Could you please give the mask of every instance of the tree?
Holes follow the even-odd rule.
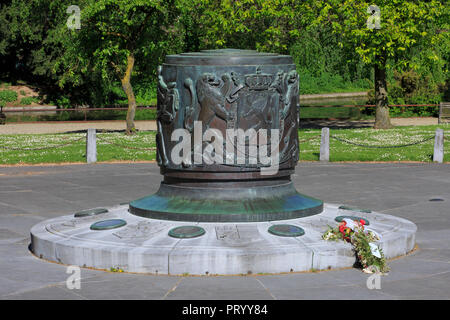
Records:
[[[85,0],[80,3],[81,15],[81,29],[71,31],[66,28],[61,29],[67,34],[65,57],[59,62],[66,66],[66,73],[61,82],[62,86],[67,81],[76,84],[81,74],[93,72],[100,72],[103,80],[107,82],[115,78],[120,80],[122,88],[128,98],[128,108],[126,120],[126,134],[132,134],[135,130],[134,120],[136,109],[136,101],[131,81],[135,67],[139,61],[143,61],[143,68],[153,65],[155,70],[163,55],[169,51],[169,46],[173,48],[178,35],[176,28],[176,16],[177,10],[173,1],[161,0]],[[169,21],[175,21],[171,25]]]
[[[52,33],[58,21],[63,21],[65,13],[64,4],[71,2],[67,0],[58,1],[54,0],[12,0],[5,3],[0,4],[0,55],[2,59],[2,70],[11,77],[29,80],[37,80],[43,85],[54,85],[56,78],[52,70],[57,57],[61,54],[61,42],[56,35]]]
[[[202,41],[200,48],[215,48],[232,47],[242,49],[255,49],[263,51],[274,51],[280,53],[288,53],[289,48],[300,33],[304,19],[303,1],[293,0],[192,0],[196,9],[195,13],[200,24]]]
[[[65,54],[67,44],[73,45],[68,37],[68,30],[66,24],[68,16],[66,10],[74,2],[70,0],[12,0],[0,4],[0,71],[0,77],[13,83],[19,80],[24,81],[28,84],[37,86],[41,95],[46,98],[47,102],[53,103],[59,106],[67,106],[77,104],[102,104],[106,103],[108,88],[102,80],[98,73],[77,74],[76,82],[62,88],[60,85],[63,75],[68,70],[74,71],[69,66],[61,63],[61,59]]]
[[[428,1],[402,0],[380,0],[371,2],[356,0],[332,0],[325,2],[311,2],[311,9],[317,13],[315,21],[316,26],[326,24],[331,25],[333,32],[343,35],[340,45],[356,51],[365,63],[371,65],[374,69],[374,81],[376,105],[376,118],[374,128],[388,128],[392,127],[389,116],[388,98],[386,76],[386,70],[394,65],[401,64],[408,64],[408,53],[411,49],[424,43],[431,43],[437,34],[433,31],[434,23],[442,14],[445,6],[439,1],[433,0]]]

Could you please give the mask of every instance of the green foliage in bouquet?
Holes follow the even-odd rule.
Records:
[[[374,245],[376,241],[380,240],[378,236],[372,232],[363,228],[365,223],[362,219],[359,221],[353,221],[353,225],[347,225],[346,221],[341,222],[337,227],[333,228],[329,226],[327,231],[322,236],[322,240],[333,241],[337,241],[342,240],[351,243],[357,259],[357,263],[360,264],[364,271],[369,272],[374,269],[379,272],[384,273],[389,271],[383,252],[376,245],[377,253],[373,252],[370,244]]]
[[[368,233],[362,232],[355,232],[352,237],[351,242],[359,263],[365,269],[371,266],[375,267],[378,271],[382,273],[386,273],[389,271],[389,267],[387,265],[386,260],[383,253],[381,249],[378,249],[380,253],[380,258],[375,256],[372,252],[369,243],[377,240],[378,239],[374,234],[369,231]]]

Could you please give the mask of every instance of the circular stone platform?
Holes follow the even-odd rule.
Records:
[[[327,225],[336,226],[335,218],[339,216],[357,216],[368,220],[370,224],[367,228],[382,236],[378,244],[388,259],[406,254],[414,248],[415,242],[416,225],[410,221],[389,215],[349,208],[339,210],[339,205],[325,204],[323,212],[312,216],[295,219],[264,222],[230,223],[202,223],[159,220],[139,217],[129,213],[127,205],[108,208],[108,212],[76,218],[72,215],[59,217],[41,222],[31,229],[31,248],[34,254],[41,258],[65,264],[102,269],[118,268],[129,272],[163,274],[189,274],[196,275],[266,273],[292,272],[350,267],[355,263],[355,257],[350,244],[341,241],[335,242],[322,240],[321,236],[327,229]],[[182,226],[197,226],[196,230],[205,230],[189,238],[178,238],[168,235],[174,229]],[[127,224],[113,229],[92,230],[91,226],[95,223],[113,219],[123,219]],[[278,236],[268,231],[271,226],[271,231],[280,229],[283,234]],[[274,228],[276,224],[284,227]],[[290,228],[285,225],[295,226]]]

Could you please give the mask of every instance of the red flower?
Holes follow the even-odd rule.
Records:
[[[365,225],[365,221],[362,219],[360,219],[360,223],[363,227]]]

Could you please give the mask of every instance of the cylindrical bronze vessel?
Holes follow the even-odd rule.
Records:
[[[182,221],[217,222],[247,222],[291,219],[321,213],[323,206],[322,201],[299,194],[295,189],[290,179],[298,161],[299,151],[298,139],[299,79],[291,56],[245,50],[226,49],[169,55],[158,71],[157,160],[164,178],[157,193],[130,203],[130,213],[151,218]]]

